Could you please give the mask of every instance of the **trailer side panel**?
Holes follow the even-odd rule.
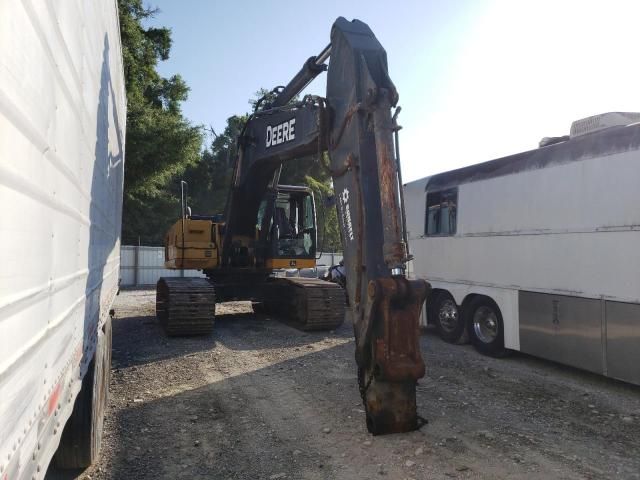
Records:
[[[106,318],[118,287],[126,106],[116,1],[88,2],[77,0],[58,2],[28,0],[0,3],[0,234],[0,478],[42,478],[56,448],[84,374],[95,350],[98,330]]]

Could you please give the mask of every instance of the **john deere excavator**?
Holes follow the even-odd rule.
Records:
[[[422,280],[409,280],[404,276],[408,255],[399,163],[397,112],[398,94],[388,74],[386,53],[368,26],[361,21],[338,18],[332,27],[330,44],[317,56],[310,57],[288,85],[274,89],[274,99],[260,102],[241,132],[231,189],[224,216],[205,217],[193,215],[183,206],[182,218],[170,229],[165,240],[165,265],[173,269],[201,269],[207,278],[162,278],[157,285],[157,317],[169,335],[205,334],[213,330],[215,302],[236,299],[253,300],[260,309],[273,312],[304,329],[332,329],[341,323],[346,313],[354,328],[360,392],[366,409],[366,425],[373,435],[409,431],[419,427],[415,397],[416,382],[426,371],[419,347],[419,315],[430,286]],[[307,187],[278,185],[282,163],[327,151],[343,241],[349,304],[345,310],[345,296],[341,286],[318,279],[272,277],[273,269],[311,267],[315,265],[316,225],[313,194]],[[313,79],[327,70],[326,98],[308,95],[297,101],[292,101]]]

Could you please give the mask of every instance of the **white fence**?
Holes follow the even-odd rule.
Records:
[[[151,246],[121,246],[121,263],[120,270],[121,286],[155,285],[160,277],[177,277],[181,276],[198,277],[205,277],[202,273],[196,270],[171,270],[164,268],[164,248]]]
[[[154,285],[160,277],[177,277],[181,276],[190,277],[205,277],[200,271],[194,270],[171,270],[164,268],[164,248],[152,246],[134,246],[126,245],[121,247],[120,272],[121,286],[131,286]],[[341,253],[322,253],[316,262],[318,266],[323,265],[330,266],[339,263],[343,258]],[[326,271],[326,269],[319,268],[318,271]]]
[[[343,254],[340,252],[325,252],[320,254],[319,258],[316,260],[316,264],[320,266],[321,265],[331,266],[336,265],[343,259]]]

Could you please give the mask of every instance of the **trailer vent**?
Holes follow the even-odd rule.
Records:
[[[592,133],[612,127],[617,126],[625,126],[633,123],[640,122],[640,113],[630,112],[609,112],[574,121],[571,126],[570,133],[570,138],[573,138]]]

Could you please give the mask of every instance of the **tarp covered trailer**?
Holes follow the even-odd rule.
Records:
[[[69,0],[54,2],[27,0],[0,2],[0,480],[43,478],[56,449],[56,459],[63,467],[84,466],[95,458],[99,448],[110,366],[110,325],[109,312],[118,288],[126,107],[117,6],[115,0],[92,2]]]

